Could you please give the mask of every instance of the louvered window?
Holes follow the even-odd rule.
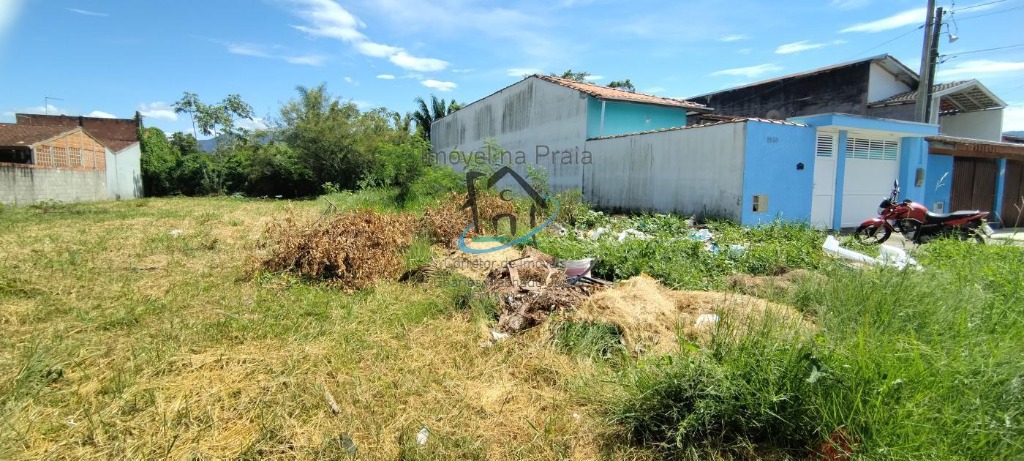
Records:
[[[847,139],[846,150],[846,158],[878,160],[897,160],[899,151],[899,142],[886,140],[851,137]]]
[[[821,157],[833,157],[836,149],[836,135],[832,134],[818,134],[816,141],[816,156]]]

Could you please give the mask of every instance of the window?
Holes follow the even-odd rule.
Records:
[[[879,139],[859,138],[851,137],[847,139],[846,150],[846,157],[850,158],[874,160],[889,160],[893,161],[898,159],[899,149],[899,142]]]
[[[752,211],[756,213],[763,213],[768,211],[768,195],[753,195],[753,204]]]
[[[836,150],[836,134],[818,134],[816,141],[816,156],[821,157],[833,157]]]

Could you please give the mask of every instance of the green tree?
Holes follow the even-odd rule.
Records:
[[[372,159],[372,153],[359,150],[357,146],[360,113],[354,103],[342,101],[328,93],[324,84],[311,88],[303,86],[297,87],[298,97],[287,102],[280,108],[282,137],[288,146],[297,151],[302,163],[315,175],[316,185],[331,182],[347,189],[355,188]]]
[[[191,134],[176,132],[171,135],[170,144],[176,148],[178,152],[184,155],[201,151],[199,144],[196,138]]]
[[[586,82],[587,77],[591,76],[590,72],[580,71],[576,72],[571,69],[568,69],[561,74],[551,73],[548,75],[579,82]]]
[[[254,119],[253,108],[236,94],[230,94],[217,104],[208,104],[201,101],[195,93],[185,92],[182,98],[173,105],[176,113],[188,113],[192,120],[194,132],[198,127],[198,131],[207,136],[225,134],[231,135],[236,134],[235,127],[235,119]]]
[[[176,179],[176,172],[181,156],[177,149],[168,141],[164,132],[157,128],[152,127],[142,129],[139,134],[141,154],[141,166],[145,196],[161,196],[173,194],[179,192]]]
[[[610,82],[607,86],[610,88],[615,88],[635,93],[636,89],[632,82],[628,78],[622,81],[618,81],[618,80]]]
[[[417,132],[425,139],[429,140],[430,136],[431,124],[435,121],[440,119],[460,109],[463,105],[453,100],[449,103],[442,99],[438,99],[435,95],[431,95],[431,100],[429,106],[423,98],[418,97],[413,101],[417,104],[418,108],[412,115],[417,125]]]

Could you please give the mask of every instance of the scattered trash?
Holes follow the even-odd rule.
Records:
[[[332,413],[336,415],[341,413],[341,409],[325,384],[321,383],[323,388],[324,396]]]
[[[428,440],[429,432],[427,427],[423,427],[418,431],[416,438],[418,445],[425,446]]]
[[[606,227],[600,227],[587,233],[587,237],[593,240],[598,240],[601,236],[610,230]]]
[[[720,319],[717,314],[702,314],[697,317],[695,324],[695,327],[699,329],[705,328],[709,328],[713,327],[718,323]]]
[[[500,332],[496,330],[495,330],[490,331],[492,339],[496,342],[501,341],[509,338],[511,335],[507,333]]]
[[[637,238],[641,240],[646,240],[651,239],[649,235],[641,231],[633,229],[628,229],[618,234],[617,239],[620,243],[624,242],[627,237],[633,237]]]
[[[563,225],[557,222],[554,222],[548,227],[553,230],[560,236],[564,236],[568,234],[570,230]]]
[[[869,265],[882,265],[894,267],[900,269],[904,269],[908,267],[913,267],[918,270],[924,270],[919,264],[903,250],[898,248],[886,245],[880,245],[880,256],[876,258],[851,250],[841,247],[839,240],[832,236],[828,236],[825,241],[822,247],[825,252],[835,255],[852,262],[861,263]]]
[[[76,422],[75,421],[72,417],[68,417],[65,422],[68,426],[72,427],[76,426]]]
[[[174,229],[169,232],[170,237],[176,237],[174,238],[181,236],[183,233],[184,232],[180,229]]]
[[[715,243],[713,234],[708,229],[704,228],[705,229],[700,229],[695,232],[691,232],[689,236],[692,239],[703,243],[706,250],[714,254],[719,254],[719,248],[716,242]]]
[[[747,250],[746,246],[742,245],[735,244],[731,244],[729,247],[728,255],[733,258],[739,258],[743,256]]]
[[[565,268],[565,273],[567,277],[590,276],[590,272],[594,259],[592,258],[584,258],[586,259],[562,261]]]
[[[343,450],[349,455],[354,457],[357,452],[357,448],[354,441],[348,433],[343,433],[339,435],[339,442]]]

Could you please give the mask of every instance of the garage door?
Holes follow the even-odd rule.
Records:
[[[880,202],[889,195],[893,182],[898,178],[900,145],[898,141],[890,140],[854,137],[848,137],[845,151],[845,168],[841,222],[842,227],[855,227],[866,219],[877,215],[877,209]]]

